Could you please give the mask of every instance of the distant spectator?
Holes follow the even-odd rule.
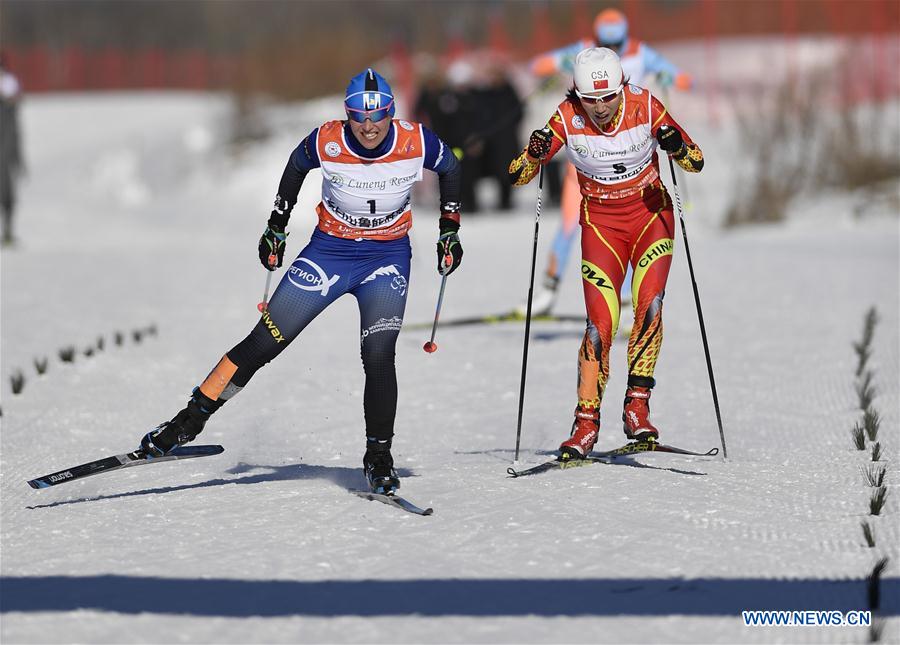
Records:
[[[462,147],[467,136],[471,115],[468,96],[462,87],[453,84],[442,74],[435,72],[422,79],[422,87],[414,108],[414,116],[429,128],[451,147],[458,159],[464,156]]]
[[[449,115],[448,127],[454,151],[461,163],[460,198],[468,213],[476,213],[478,209],[477,196],[475,190],[476,183],[482,174],[482,156],[484,152],[484,144],[480,138],[473,136],[473,130],[477,129],[479,121],[479,111],[474,86],[476,68],[467,60],[458,60],[450,65],[447,71],[449,94],[443,96],[447,106],[456,105]]]
[[[508,159],[519,151],[518,127],[523,115],[523,104],[499,64],[483,61],[457,60],[448,67],[445,79],[432,74],[425,79],[415,109],[417,117],[450,145],[461,163],[462,171],[460,197],[468,212],[477,212],[479,208],[476,186],[479,180],[485,177],[496,178],[499,192],[498,209],[511,209],[511,190],[507,174]]]
[[[21,88],[18,80],[9,68],[7,57],[0,53],[0,209],[2,209],[2,246],[10,246],[14,240],[12,224],[16,199],[15,185],[23,168],[21,150],[21,142],[18,114],[18,106],[21,95]]]
[[[495,179],[499,188],[499,197],[498,208],[503,211],[512,208],[511,197],[512,188],[508,178],[508,160],[520,150],[518,131],[524,113],[522,101],[510,82],[503,68],[498,64],[486,67],[486,78],[473,91],[474,106],[477,113],[477,119],[473,124],[476,131],[470,137],[473,143],[479,143],[481,147],[480,177],[487,177]],[[473,203],[470,208],[476,211],[477,204]]]

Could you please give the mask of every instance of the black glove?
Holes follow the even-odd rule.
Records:
[[[258,248],[259,258],[264,267],[270,271],[273,271],[282,266],[286,243],[286,238],[288,234],[284,230],[283,226],[280,226],[270,219],[267,227],[260,239]]]
[[[663,125],[656,131],[656,138],[660,147],[669,154],[676,154],[680,152],[684,145],[683,139],[681,133],[678,129],[669,126]]]
[[[541,160],[549,154],[553,135],[549,128],[547,127],[542,129],[533,131],[530,137],[527,149],[528,155],[535,159]]]
[[[439,221],[439,227],[440,235],[437,244],[437,256],[438,260],[437,269],[441,275],[449,275],[458,268],[463,256],[463,249],[458,234],[460,224],[454,220],[443,216]]]

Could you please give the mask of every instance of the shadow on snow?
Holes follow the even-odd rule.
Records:
[[[226,471],[240,477],[232,478],[219,478],[197,483],[152,488],[106,495],[93,496],[54,502],[46,504],[27,506],[31,510],[43,509],[87,502],[171,493],[180,491],[228,485],[251,485],[269,482],[319,479],[330,481],[343,488],[367,488],[361,467],[329,466],[302,464],[289,464],[280,466],[258,465],[240,463]],[[401,477],[415,477],[414,472],[400,467],[398,471]]]
[[[0,611],[5,612],[27,612],[95,610],[132,614],[147,612],[199,616],[247,617],[252,616],[368,616],[401,615],[445,616],[649,616],[678,615],[739,617],[742,610],[862,610],[867,608],[866,580],[842,580],[733,578],[717,579],[462,579],[290,581],[274,580],[192,579],[104,575],[92,576],[0,577]],[[896,616],[900,607],[900,578],[888,578],[881,581],[882,616]],[[375,598],[390,599],[386,602],[372,602]]]
[[[633,460],[634,456],[647,455],[655,455],[648,452],[635,455],[626,455],[620,456],[606,463],[593,464],[599,466],[622,466],[671,472],[677,474],[695,476],[706,476],[708,473],[669,467],[655,466]],[[515,450],[509,449],[485,449],[487,450],[463,451],[456,450],[453,454],[464,455],[484,455],[492,457],[497,461],[510,462]],[[547,450],[529,450],[522,453],[528,452],[533,456],[555,458],[559,452]]]

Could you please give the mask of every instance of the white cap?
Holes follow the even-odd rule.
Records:
[[[472,64],[464,60],[457,60],[451,64],[447,70],[446,76],[449,83],[453,88],[460,88],[468,85],[473,82],[475,69]]]
[[[605,48],[590,48],[580,51],[574,60],[574,80],[576,88],[581,94],[591,94],[598,93],[609,94],[621,90],[623,83],[623,73],[619,57],[612,50]]]

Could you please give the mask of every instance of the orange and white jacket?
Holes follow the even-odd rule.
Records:
[[[412,225],[410,194],[414,183],[423,178],[425,152],[424,137],[421,125],[396,118],[393,122],[396,134],[394,145],[381,157],[370,159],[357,155],[346,142],[343,121],[336,120],[325,123],[317,130],[316,145],[322,176],[322,200],[316,208],[320,229],[330,235],[350,239],[368,239],[385,240],[396,239],[405,235]]]

